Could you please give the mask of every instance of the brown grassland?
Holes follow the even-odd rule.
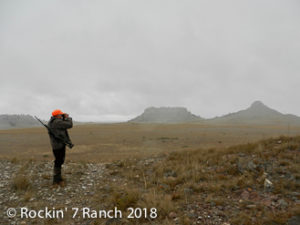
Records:
[[[101,201],[108,210],[115,206],[124,211],[127,207],[157,208],[160,216],[154,220],[134,220],[129,223],[124,222],[118,224],[230,224],[239,225],[257,224],[261,225],[270,224],[286,224],[291,218],[300,216],[299,200],[300,180],[300,127],[260,126],[248,126],[188,124],[139,124],[122,123],[116,124],[81,125],[73,128],[70,132],[75,148],[67,151],[67,162],[78,163],[84,167],[97,162],[105,163],[106,173],[92,197],[83,196],[89,207],[97,207]],[[53,160],[48,136],[44,128],[32,128],[0,131],[0,155],[3,160],[7,159],[16,164],[27,161],[26,168],[30,168],[33,162],[40,162]],[[12,186],[25,202],[33,196],[35,188],[26,177],[26,173],[13,177]],[[103,220],[94,220],[91,224],[110,224]],[[72,179],[81,179],[81,173],[72,173]],[[266,178],[272,182],[272,187],[265,187]],[[43,201],[34,203],[40,206],[49,204]],[[53,221],[43,222],[39,224],[57,224]],[[71,219],[60,224],[73,224]],[[46,174],[45,179],[50,179]]]
[[[182,150],[186,151],[201,148],[221,148],[239,144],[243,144],[260,140],[267,138],[285,135],[291,136],[300,135],[300,127],[276,126],[256,126],[252,125],[246,126],[222,125],[186,124],[142,124],[121,123],[117,124],[80,125],[76,126],[69,132],[75,146],[72,150],[68,151],[68,159],[74,161],[99,162],[110,162],[122,159],[136,157],[144,157],[156,155],[160,153],[168,153],[178,150]],[[31,128],[24,129],[0,130],[0,158],[33,159],[47,159],[52,160],[52,154],[48,135],[45,128]]]

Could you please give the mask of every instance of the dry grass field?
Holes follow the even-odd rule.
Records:
[[[103,224],[161,224],[172,225],[176,224],[191,225],[201,224],[210,225],[286,225],[296,225],[300,220],[300,171],[300,127],[252,126],[220,126],[197,124],[135,124],[123,123],[121,124],[76,125],[70,132],[75,148],[67,152],[67,161],[63,169],[67,184],[64,188],[53,188],[51,184],[52,174],[52,155],[48,135],[44,128],[5,130],[0,131],[1,172],[0,183],[2,188],[0,192],[0,211],[5,211],[10,207],[18,209],[25,206],[37,210],[47,207],[58,209],[76,207],[86,207],[109,210],[116,207],[126,214],[128,206],[150,210],[154,207],[157,211],[157,218],[117,219],[98,218],[94,219],[73,218],[69,210],[64,219],[28,219],[0,217],[1,224],[54,224],[70,225],[85,224],[99,225]]]
[[[70,135],[75,147],[67,152],[67,160],[93,162],[109,162],[122,159],[136,157],[146,157],[163,153],[167,153],[179,150],[184,150],[186,151],[200,148],[204,149],[211,148],[219,148],[227,147],[232,145],[248,143],[271,137],[276,137],[282,135],[291,136],[300,135],[300,127],[276,126],[235,126],[225,125],[219,126],[215,125],[193,124],[142,124],[121,123],[117,124],[105,124],[79,125],[70,130]],[[0,130],[0,158],[32,159],[53,160],[48,134],[45,128],[32,128],[28,129]]]

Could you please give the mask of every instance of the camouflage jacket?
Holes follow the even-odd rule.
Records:
[[[63,141],[63,140],[71,142],[70,141],[70,140],[67,129],[69,129],[73,127],[73,125],[72,118],[70,117],[64,119],[60,119],[52,116],[48,123],[48,126],[55,135],[56,136],[60,137],[60,139],[55,138],[54,136],[49,133],[51,145],[53,149],[60,149],[64,147],[65,147],[66,144]]]

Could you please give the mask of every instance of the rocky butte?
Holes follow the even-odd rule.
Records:
[[[150,108],[146,108],[142,114],[131,120],[128,122],[141,123],[177,123],[192,122],[201,120],[201,117],[195,115],[188,111],[186,108],[182,107],[148,107]]]
[[[300,125],[300,117],[290,114],[284,114],[273,109],[267,106],[260,101],[255,101],[255,102],[251,104],[251,106],[246,109],[219,117],[218,117],[211,119],[205,121],[215,123],[239,124],[269,124],[280,125],[278,124],[285,125],[291,124],[296,125]]]

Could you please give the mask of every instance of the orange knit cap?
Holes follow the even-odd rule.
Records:
[[[57,109],[52,112],[52,116],[55,116],[64,114],[61,110]]]

